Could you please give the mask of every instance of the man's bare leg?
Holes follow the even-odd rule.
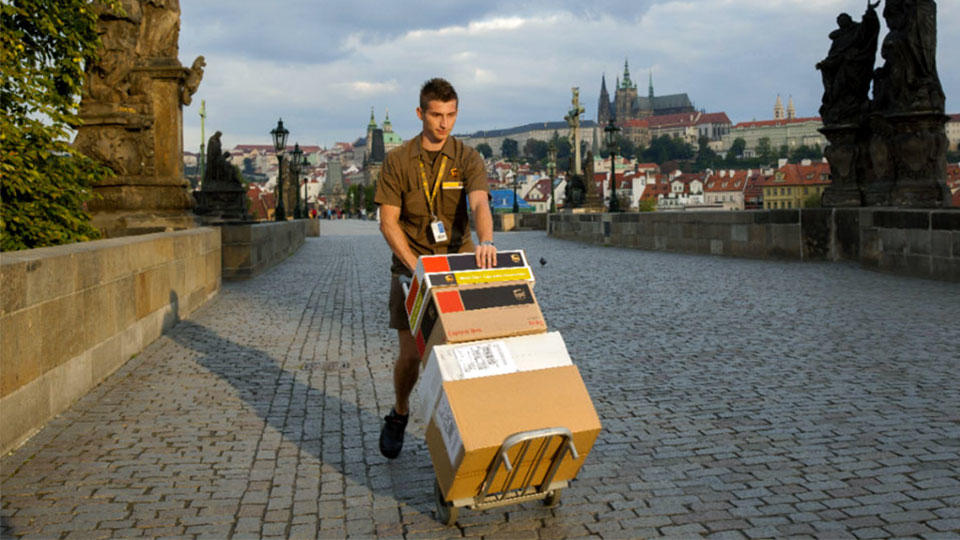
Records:
[[[398,338],[400,349],[394,368],[395,405],[385,420],[380,436],[380,451],[386,458],[393,459],[398,456],[402,448],[405,428],[407,423],[409,411],[409,397],[417,380],[420,360],[415,340],[409,330],[398,330]]]
[[[398,414],[405,415],[409,414],[409,397],[418,379],[420,357],[417,348],[415,339],[409,330],[398,330],[399,352],[394,368],[395,405],[394,409]]]

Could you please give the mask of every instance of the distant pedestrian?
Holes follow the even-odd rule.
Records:
[[[418,378],[419,353],[406,316],[400,276],[411,276],[420,255],[475,252],[477,264],[483,268],[495,266],[496,250],[493,244],[493,223],[487,202],[489,189],[483,159],[477,151],[451,136],[458,112],[458,96],[450,83],[437,77],[426,82],[421,89],[417,115],[423,124],[421,133],[390,152],[384,161],[374,200],[379,206],[380,229],[393,253],[391,271],[392,277],[389,301],[390,327],[398,331],[399,351],[394,367],[395,402],[382,428],[379,444],[381,453],[389,459],[397,458],[401,450],[409,412],[409,396]],[[474,249],[470,231],[468,206],[475,220],[479,245]]]

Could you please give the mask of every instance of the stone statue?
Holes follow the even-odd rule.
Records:
[[[197,201],[197,206],[194,211],[207,223],[242,221],[249,219],[247,212],[247,198],[238,169],[229,160],[229,152],[222,152],[221,131],[216,131],[210,138],[208,142],[204,175],[200,190],[193,193]]]
[[[822,70],[825,88],[821,112],[825,126],[820,130],[830,143],[823,151],[831,165],[832,181],[823,194],[823,206],[892,206],[912,208],[933,208],[948,205],[950,199],[946,184],[946,148],[944,95],[936,69],[936,3],[932,0],[887,0],[883,12],[889,32],[882,42],[881,55],[886,63],[873,73],[873,100],[867,108],[863,104],[863,95],[870,81],[863,81],[865,67],[874,61],[875,52],[870,40],[878,23],[874,12],[877,4],[869,4],[862,21],[858,26],[843,14],[837,19],[841,28],[830,34],[833,41],[828,58],[816,66]]]
[[[882,14],[890,31],[883,41],[881,55],[885,61],[884,65],[876,70],[874,93],[877,109],[886,112],[932,111],[942,113],[944,109],[944,95],[936,67],[936,6],[933,0],[887,0]]]
[[[580,127],[580,115],[584,113],[585,109],[579,104],[579,87],[572,87],[571,109],[565,117],[570,129],[570,136],[571,148],[574,153],[573,158],[574,162],[573,167],[573,171],[579,171],[581,166],[581,161],[580,142],[581,138]]]
[[[204,56],[200,55],[195,59],[182,85],[180,97],[181,104],[187,106],[191,104],[193,95],[198,89],[204,73],[203,69],[206,65]]]
[[[832,41],[827,57],[815,66],[821,72],[824,88],[820,113],[825,124],[853,123],[859,121],[860,116],[868,109],[869,100],[868,95],[873,72],[879,31],[879,20],[875,10],[879,2],[873,4],[869,3],[860,23],[856,23],[847,13],[841,13],[837,18],[838,28],[830,33],[829,37]]]
[[[188,70],[177,59],[180,16],[179,0],[120,0],[118,11],[96,1],[90,5],[97,13],[101,47],[98,58],[86,65],[86,80],[79,110],[82,121],[73,144],[78,151],[107,165],[117,174],[96,183],[93,187],[96,197],[87,204],[93,224],[107,237],[196,227],[196,220],[190,209],[195,205],[182,166],[182,106],[199,87],[204,61],[199,57]]]

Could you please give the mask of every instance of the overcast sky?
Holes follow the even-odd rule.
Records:
[[[570,106],[570,88],[578,85],[586,119],[596,119],[601,76],[605,73],[610,94],[626,58],[641,95],[645,95],[651,71],[656,95],[686,92],[699,110],[726,112],[733,122],[772,118],[776,95],[794,99],[798,116],[816,116],[822,90],[820,75],[813,66],[825,56],[837,14],[846,10],[858,21],[865,10],[866,0],[673,0],[549,1],[485,0],[479,1],[285,0],[277,3],[258,0],[182,0],[180,59],[188,67],[197,55],[206,56],[205,76],[191,106],[184,108],[184,148],[196,152],[200,143],[200,101],[207,100],[206,135],[222,130],[224,149],[239,144],[270,144],[269,132],[281,116],[293,142],[326,146],[364,136],[372,106],[379,124],[388,108],[394,129],[406,140],[421,129],[415,114],[420,84],[433,75],[451,80],[460,95],[460,113],[455,133],[510,127],[532,122],[562,120]],[[960,51],[960,0],[938,2],[938,68],[947,99],[947,113],[960,112],[960,60],[947,51]]]

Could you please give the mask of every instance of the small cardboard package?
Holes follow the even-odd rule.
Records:
[[[429,291],[419,327],[413,335],[422,359],[428,358],[431,348],[436,345],[546,332],[547,326],[533,292],[531,283],[522,281],[492,284],[468,285],[450,288],[434,288]]]
[[[461,380],[494,375],[572,365],[572,362],[560,332],[547,333],[443,345],[433,347],[423,367],[413,395],[413,412],[426,424],[432,416],[441,392],[442,382]]]
[[[474,253],[470,253],[421,256],[418,261],[404,305],[408,318],[411,331],[415,334],[419,326],[430,289],[437,287],[447,287],[488,283],[520,281],[534,282],[533,275],[522,250],[510,250],[497,253],[497,263],[495,267],[482,269],[477,266]]]
[[[445,382],[433,416],[426,430],[426,439],[438,482],[446,500],[451,501],[478,496],[489,467],[505,438],[516,433],[542,428],[565,427],[573,433],[573,441],[579,456],[576,460],[569,453],[562,461],[554,480],[569,480],[575,477],[595,442],[601,428],[600,422],[579,372],[574,365],[542,369]],[[512,463],[520,469],[519,477],[531,474],[533,487],[542,483],[559,442],[555,439],[542,462],[533,471],[533,455],[521,461],[517,455],[510,456]],[[502,490],[505,474],[501,470],[494,480],[492,492]]]

